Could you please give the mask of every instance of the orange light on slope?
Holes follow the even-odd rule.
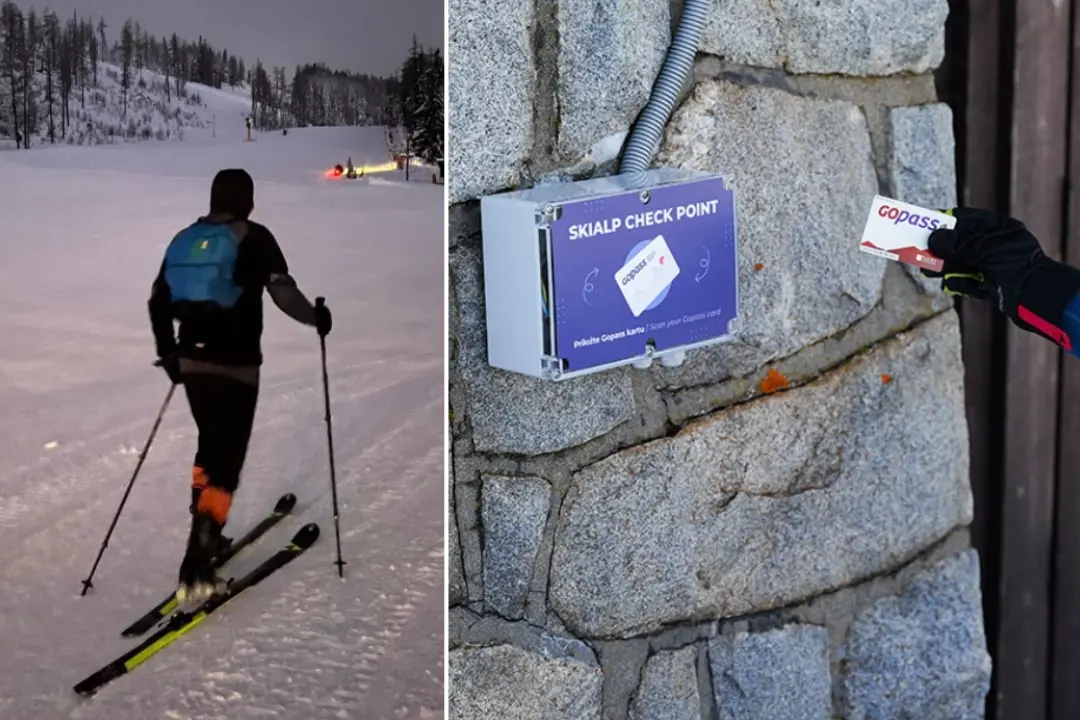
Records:
[[[398,170],[397,162],[390,161],[378,165],[355,167],[354,171],[358,177],[364,175],[396,171]],[[328,179],[339,179],[345,177],[345,172],[337,170],[337,167],[333,167],[325,171],[324,176]]]
[[[379,165],[367,166],[357,169],[358,173],[362,172],[366,174],[369,173],[379,173],[397,170],[397,163],[390,161]]]

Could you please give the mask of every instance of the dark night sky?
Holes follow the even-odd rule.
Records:
[[[129,17],[157,37],[175,32],[182,38],[195,41],[200,34],[219,51],[223,48],[243,58],[251,66],[260,57],[266,66],[283,65],[291,71],[299,64],[321,61],[332,67],[385,76],[396,72],[406,57],[414,34],[422,45],[443,48],[444,9],[443,0],[239,0],[48,0],[15,0],[22,10],[50,8],[63,18],[78,10],[79,15],[104,16],[107,24],[106,37],[112,45],[125,19]]]

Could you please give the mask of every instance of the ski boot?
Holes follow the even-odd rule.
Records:
[[[233,542],[233,538],[224,535],[219,532],[218,537],[216,550],[214,552],[215,557],[219,556],[227,552],[231,547]],[[198,501],[201,493],[201,488],[193,488],[191,504],[189,509],[193,517],[197,512]]]
[[[215,557],[219,556],[227,552],[232,547],[233,539],[222,534],[221,533],[218,537],[217,549],[215,555]]]
[[[192,612],[216,594],[224,591],[224,585],[217,576],[213,564],[213,560],[219,549],[221,526],[212,518],[206,514],[196,513],[192,519],[192,526],[186,553],[182,562],[179,573],[179,586],[175,596],[179,609],[184,612]]]

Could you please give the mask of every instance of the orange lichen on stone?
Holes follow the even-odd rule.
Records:
[[[763,393],[767,394],[771,394],[777,391],[788,387],[788,379],[782,374],[774,368],[770,368],[766,375],[760,382],[760,388]]]
[[[756,271],[760,271],[764,268],[764,264],[762,263],[758,263],[754,265],[754,270]]]
[[[887,384],[891,383],[893,379],[890,374],[885,373],[881,375],[881,380],[883,384]]]

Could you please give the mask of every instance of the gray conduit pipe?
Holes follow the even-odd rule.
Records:
[[[673,112],[681,89],[693,70],[693,66],[700,39],[707,22],[708,12],[712,9],[715,0],[686,0],[679,24],[654,85],[649,99],[630,135],[620,165],[620,174],[643,176],[649,168],[662,139],[665,127]]]
[[[682,16],[647,103],[631,132],[620,165],[620,174],[629,176],[630,184],[643,185],[655,154],[661,142],[665,128],[673,112],[683,85],[692,72],[698,46],[714,0],[685,0]],[[660,356],[661,364],[670,367],[679,366],[684,360],[686,351],[678,351]],[[647,357],[633,364],[640,369],[646,369],[652,364],[652,357]]]

